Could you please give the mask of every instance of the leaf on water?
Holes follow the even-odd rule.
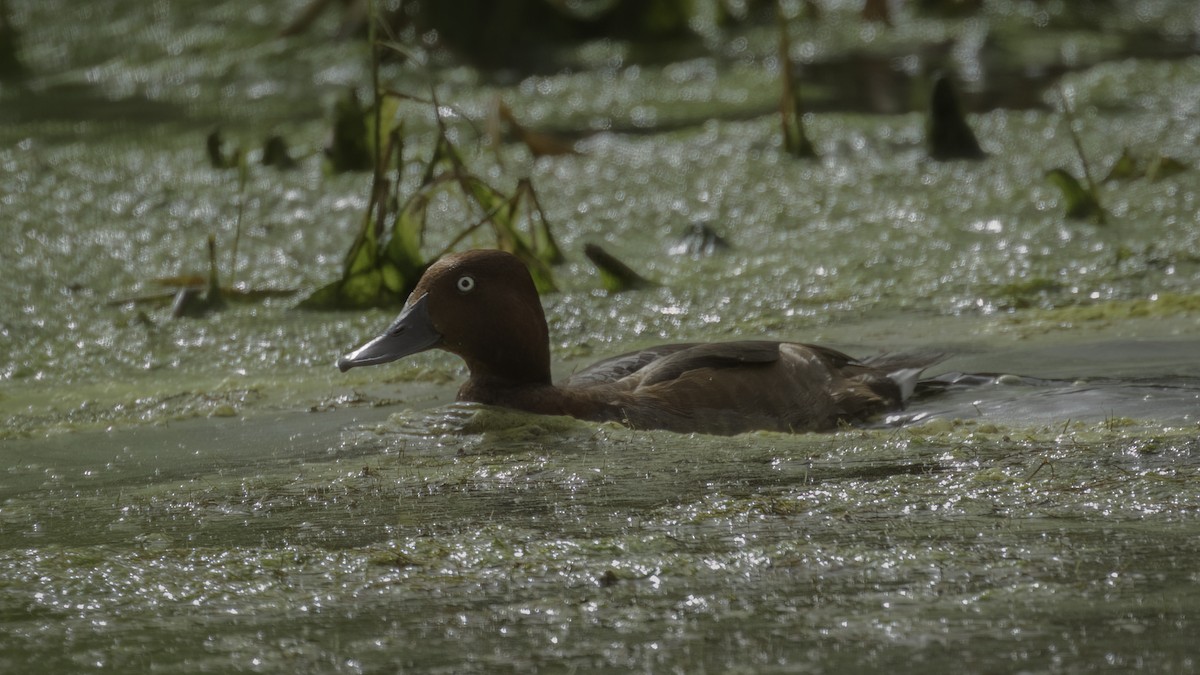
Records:
[[[376,237],[374,220],[367,218],[344,262],[342,278],[320,288],[301,301],[296,307],[311,310],[362,309],[397,305],[403,302],[419,277],[421,266],[419,254],[407,250],[403,234],[399,239],[394,235],[390,238],[398,243],[393,247],[389,245],[381,250]],[[395,256],[397,260],[392,260],[389,255]],[[413,260],[409,254],[418,256]]]
[[[1103,224],[1104,214],[1096,197],[1065,169],[1057,168],[1046,172],[1046,178],[1060,189],[1064,198],[1066,209],[1066,216],[1073,219],[1090,220],[1097,224]]]
[[[596,244],[587,244],[584,249],[585,254],[598,270],[600,275],[602,287],[607,291],[613,293],[654,287],[660,285],[641,276]]]
[[[318,289],[305,298],[296,306],[300,309],[320,310],[366,309],[399,305],[405,296],[390,291],[384,283],[384,272],[379,269],[371,269],[333,282]]]
[[[932,159],[941,161],[963,159],[974,160],[986,157],[964,115],[953,83],[946,75],[939,75],[935,80],[931,94],[929,111],[927,121],[928,146],[929,155]]]
[[[339,279],[315,290],[297,304],[297,309],[314,310],[332,310],[342,308],[340,302],[340,290],[343,284],[343,280]]]
[[[382,272],[378,269],[373,269],[352,275],[345,279],[339,292],[341,296],[343,307],[365,308],[377,306],[381,299],[381,294],[384,289]]]
[[[263,146],[260,162],[265,166],[270,166],[280,170],[289,170],[296,167],[296,161],[290,156],[288,147],[286,142],[281,136],[273,135],[266,139]]]

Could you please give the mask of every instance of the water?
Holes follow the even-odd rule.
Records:
[[[1120,3],[1095,26],[1045,23],[1023,3],[991,4],[983,21],[907,20],[881,33],[832,6],[825,24],[793,35],[797,60],[841,62],[844,51],[895,64],[887,84],[860,87],[876,104],[839,108],[815,85],[808,127],[822,158],[796,162],[777,147],[772,31],[753,29],[705,57],[632,67],[620,45],[590,45],[579,58],[588,67],[495,86],[469,68],[390,66],[384,76],[399,89],[420,93],[436,81],[455,135],[480,173],[503,188],[528,174],[570,261],[556,273],[563,292],[545,297],[558,375],[601,357],[664,340],[778,337],[820,342],[866,356],[884,349],[944,348],[944,370],[1004,376],[916,401],[896,419],[828,434],[712,438],[626,429],[449,404],[464,369],[452,356],[429,353],[381,368],[337,373],[335,357],[386,325],[393,312],[297,313],[289,296],[241,305],[207,319],[171,321],[168,306],[119,301],[160,291],[153,279],[206,270],[205,238],[216,234],[226,280],[239,200],[244,200],[238,282],[252,288],[308,290],[335,277],[366,203],[366,177],[322,175],[326,106],[367,73],[361,45],[327,40],[331,17],[303,37],[276,39],[279,21],[303,3],[159,3],[151,10],[115,1],[78,7],[61,1],[12,6],[33,78],[0,90],[0,231],[8,244],[0,252],[0,667],[6,671],[316,672],[641,670],[694,672],[1194,670],[1195,666],[1200,383],[1200,245],[1195,172],[1104,185],[1109,227],[1066,221],[1045,169],[1078,164],[1053,94],[1020,92],[1011,105],[972,116],[987,162],[934,164],[924,159],[922,119],[895,78],[947,37],[969,101],[998,98],[1013,74],[1070,71],[1064,78],[1094,172],[1108,167],[1126,147],[1198,166],[1196,10],[1183,3]],[[498,92],[530,126],[577,133],[580,155],[533,160],[520,146],[477,152],[475,127]],[[252,154],[267,135],[283,133],[301,166],[290,173],[252,166],[240,195],[236,173],[208,168],[203,139],[214,126]],[[580,252],[597,242],[663,287],[608,297]],[[698,219],[710,222],[734,248],[703,259],[668,254],[676,235]],[[451,194],[434,200],[426,252],[437,251],[472,214]],[[426,105],[401,105],[416,157],[426,153],[433,119]],[[1171,35],[1151,54],[1137,36],[1147,31]]]

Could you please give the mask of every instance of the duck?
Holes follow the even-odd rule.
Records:
[[[527,267],[516,255],[488,248],[446,255],[427,267],[395,321],[382,333],[337,360],[339,370],[383,364],[435,348],[457,355],[465,362],[469,375],[457,394],[457,400],[516,409],[542,415],[564,415],[595,422],[617,422],[633,429],[726,435],[757,431],[799,432],[826,431],[902,408],[924,370],[942,359],[942,354],[882,354],[861,361],[831,347],[795,342],[759,340],[666,344],[617,355],[584,368],[557,384],[552,381],[549,330],[541,300]]]

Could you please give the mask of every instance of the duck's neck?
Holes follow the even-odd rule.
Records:
[[[583,390],[559,387],[548,381],[539,383],[515,383],[511,381],[482,378],[474,374],[458,391],[458,400],[474,402],[516,409],[538,414],[555,415],[565,415],[598,421],[617,420],[621,418],[620,410],[607,402],[609,397],[603,396],[602,387]]]
[[[514,381],[510,379],[489,377],[472,373],[471,377],[463,384],[458,393],[458,400],[519,409],[531,412],[545,414],[570,414],[564,404],[563,391],[549,382]]]
[[[470,374],[469,380],[464,389],[476,390],[505,389],[516,387],[535,387],[552,385],[548,343],[528,343],[520,341],[505,341],[495,340],[488,343],[482,350],[477,347],[470,357],[464,355]]]

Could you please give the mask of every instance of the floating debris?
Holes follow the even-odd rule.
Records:
[[[215,129],[206,137],[206,152],[212,168],[221,170],[237,168],[242,165],[244,151],[239,147],[227,155],[223,148],[224,143],[219,129]]]
[[[223,309],[226,305],[219,282],[215,236],[210,234],[207,241],[209,258],[209,270],[207,290],[202,295],[198,287],[191,287],[180,290],[176,295],[172,310],[172,318],[199,318],[211,312]]]
[[[296,167],[296,161],[290,156],[288,147],[286,142],[280,135],[273,135],[265,140],[262,150],[262,155],[260,161],[263,166],[270,166],[282,170],[289,170]]]
[[[372,170],[373,165],[368,130],[368,116],[373,113],[361,104],[355,91],[351,89],[335,103],[333,113],[333,127],[330,140],[324,150],[327,170],[334,174],[348,172]]]
[[[510,134],[526,146],[534,157],[568,155],[579,154],[570,140],[554,134],[532,130],[519,123],[513,114],[511,108],[503,101],[497,98],[492,114],[489,119],[489,132],[494,143],[498,143],[503,134],[503,126],[507,125]]]
[[[731,247],[727,240],[717,233],[708,222],[698,221],[687,226],[669,249],[669,253],[673,255],[688,255],[692,256],[711,255],[716,252],[727,250]]]
[[[118,298],[108,302],[107,306],[136,305],[172,305],[171,318],[200,317],[211,311],[224,308],[227,302],[250,303],[275,298],[286,298],[297,294],[297,289],[249,289],[221,286],[217,266],[215,237],[210,235],[208,242],[209,252],[209,274],[188,274],[151,279],[151,283],[170,290],[138,296]],[[139,315],[145,317],[144,313],[139,310]]]

